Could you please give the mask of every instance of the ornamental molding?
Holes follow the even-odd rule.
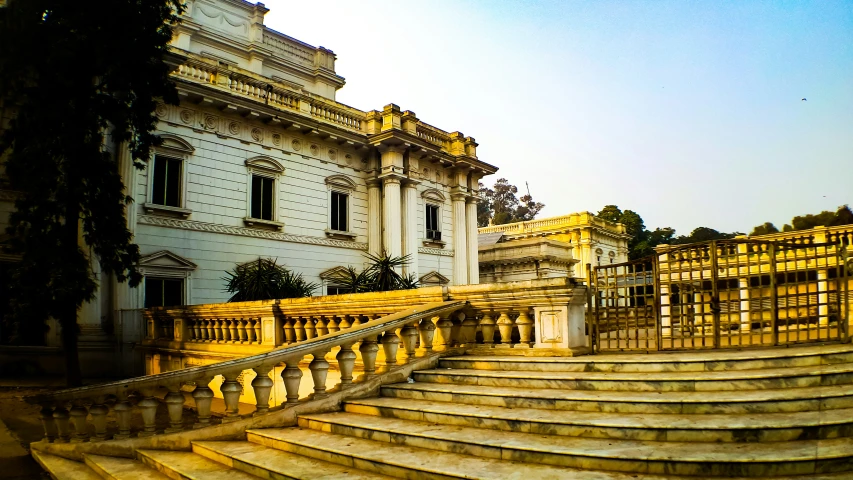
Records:
[[[438,248],[418,247],[418,253],[442,256],[453,257],[455,253],[451,250],[447,250]]]
[[[365,243],[338,240],[326,238],[288,234],[279,232],[240,227],[236,227],[172,218],[146,215],[142,215],[137,218],[139,224],[181,229],[185,230],[243,236],[297,243],[343,248],[366,251],[369,246]]]

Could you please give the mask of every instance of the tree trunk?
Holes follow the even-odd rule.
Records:
[[[62,330],[62,338],[66,364],[66,379],[68,387],[82,386],[82,380],[78,352],[78,311],[79,307],[75,299],[67,298],[68,305],[64,306],[62,315],[59,319]],[[65,214],[65,226],[64,239],[66,244],[64,246],[68,253],[68,258],[73,258],[78,255],[79,243],[79,227],[80,207],[75,190],[77,185],[74,173],[68,173],[68,195]]]

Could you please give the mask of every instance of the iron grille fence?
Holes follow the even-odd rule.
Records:
[[[845,341],[848,337],[850,284],[845,243],[786,243],[740,239],[733,239],[670,247],[652,256],[629,262],[590,268],[591,295],[589,308],[595,351],[650,351],[765,346],[811,342]]]

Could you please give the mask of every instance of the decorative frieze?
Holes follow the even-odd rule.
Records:
[[[367,243],[331,239],[327,238],[297,235],[251,228],[237,227],[186,220],[147,215],[140,215],[137,223],[149,225],[194,231],[225,234],[276,240],[288,242],[344,248],[367,251]]]
[[[436,255],[440,256],[453,257],[454,255],[453,250],[448,250],[436,248],[423,247],[419,247],[418,252],[422,254]]]

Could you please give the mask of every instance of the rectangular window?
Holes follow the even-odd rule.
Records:
[[[177,159],[156,155],[154,161],[152,199],[153,204],[176,207],[181,207],[181,175],[182,161]]]
[[[328,286],[327,287],[327,295],[339,295],[351,293],[351,290],[347,288],[330,285]]]
[[[145,307],[168,306],[176,306],[183,305],[183,292],[184,288],[182,279],[171,279],[155,278],[145,277]]]
[[[349,195],[333,191],[331,194],[331,222],[330,227],[332,230],[343,231],[347,231],[348,196]]]
[[[251,217],[266,220],[273,221],[274,188],[275,184],[274,179],[256,175],[252,175],[251,208]]]
[[[439,206],[427,204],[425,213],[426,217],[426,230],[428,239],[440,240],[440,238]]]

